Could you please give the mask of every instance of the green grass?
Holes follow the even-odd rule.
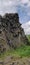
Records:
[[[30,41],[30,35],[27,35],[28,40]]]
[[[12,49],[7,51],[0,55],[0,58],[5,58],[5,57],[10,55],[12,56],[16,56],[20,57],[18,56],[23,57],[29,57],[30,55],[30,46],[22,46],[22,47],[15,49],[17,50]]]

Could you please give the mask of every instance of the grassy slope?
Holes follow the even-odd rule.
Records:
[[[18,56],[23,57],[23,56],[27,57],[28,56],[29,58],[30,54],[30,46],[21,46],[21,47],[14,50],[15,49],[11,49],[7,51],[6,50],[6,54],[5,52],[2,54],[0,54],[0,58],[3,58],[9,55],[13,56],[11,55],[16,56]],[[30,42],[30,36],[27,36],[29,40]]]
[[[15,50],[13,49],[12,51],[12,49],[8,51],[5,51],[7,52],[2,54],[1,53],[0,58],[3,58],[10,55],[12,56],[16,56],[20,57],[18,56],[23,57],[27,57],[28,56],[29,58],[30,54],[30,46],[25,46],[18,48]]]

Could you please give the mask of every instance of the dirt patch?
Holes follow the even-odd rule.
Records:
[[[10,56],[6,57],[3,61],[0,61],[0,65],[30,65],[30,58],[24,57],[25,58],[17,57]]]

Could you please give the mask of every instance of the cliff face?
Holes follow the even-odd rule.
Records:
[[[23,28],[21,27],[21,23],[19,23],[19,17],[17,13],[8,14],[9,13],[5,14],[3,17],[2,16],[0,16],[0,48],[2,46],[3,48],[9,48],[9,47],[16,48],[16,47],[19,47],[20,45],[23,45],[23,44],[28,44],[28,39],[26,38]],[[3,45],[2,43],[4,43]],[[4,49],[4,50],[6,50]],[[2,41],[1,40],[2,40]],[[4,40],[4,41],[3,40]],[[2,42],[3,41],[3,42]],[[2,45],[1,44],[2,44]]]

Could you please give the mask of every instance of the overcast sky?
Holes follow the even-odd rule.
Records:
[[[0,14],[3,15],[6,13],[13,13],[18,12],[19,16],[19,20],[22,24],[22,28],[23,27],[26,34],[30,34],[30,0],[0,0]],[[27,23],[28,23],[28,24],[27,25]],[[28,31],[27,32],[27,30],[28,30]]]

